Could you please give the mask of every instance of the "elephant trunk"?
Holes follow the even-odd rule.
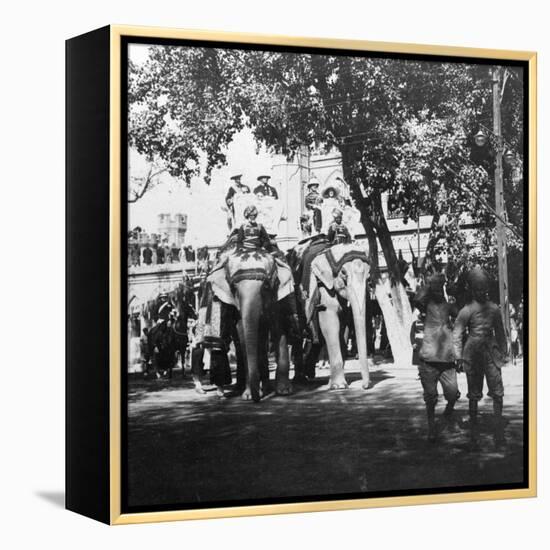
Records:
[[[260,331],[260,322],[263,306],[261,293],[262,285],[262,281],[250,280],[240,282],[237,287],[243,331],[244,342],[241,343],[245,351],[247,371],[247,386],[250,390],[253,401],[260,401],[259,345]]]

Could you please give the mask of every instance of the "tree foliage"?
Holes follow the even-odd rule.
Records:
[[[236,133],[243,128],[243,117],[240,81],[235,79],[235,65],[232,61],[233,52],[229,50],[158,46],[150,48],[149,60],[141,66],[129,65],[129,145],[145,156],[151,163],[160,161],[171,175],[184,181],[189,185],[193,177],[201,175],[201,155],[207,156],[204,177],[208,181],[213,168],[223,166],[226,160],[224,150]]]
[[[389,193],[391,210],[400,212],[406,220],[416,220],[421,213],[433,214],[431,252],[435,255],[441,246],[458,262],[468,254],[459,230],[464,219],[460,214],[468,213],[468,220],[479,224],[483,242],[490,243],[494,224],[494,138],[483,148],[475,147],[472,136],[483,126],[489,135],[492,117],[491,69],[488,65],[385,58],[253,50],[152,46],[147,63],[129,68],[130,144],[151,161],[162,162],[170,174],[188,182],[201,173],[201,154],[206,156],[205,178],[208,182],[212,168],[225,164],[225,148],[246,124],[250,127],[257,142],[290,157],[304,144],[318,151],[338,150],[342,156],[344,176],[350,187],[371,245],[373,261],[380,244],[394,281],[398,279],[397,260],[382,208],[381,194]],[[503,131],[507,147],[514,150],[521,165],[523,145],[523,91],[521,70],[509,67],[504,74],[502,102]],[[521,229],[523,221],[523,186],[520,178],[513,178],[510,168],[505,174],[505,194],[510,226]],[[509,232],[513,248],[523,246],[520,232]]]

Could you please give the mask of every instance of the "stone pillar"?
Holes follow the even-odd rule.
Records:
[[[278,244],[283,251],[292,247],[301,239],[300,224],[300,217],[304,210],[304,190],[309,178],[309,164],[310,156],[308,148],[304,146],[297,153],[289,163],[284,155],[277,155],[273,156],[272,173],[272,182],[279,191],[281,200],[283,204],[283,218],[279,225],[277,237]]]

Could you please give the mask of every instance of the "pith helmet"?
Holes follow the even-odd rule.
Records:
[[[312,187],[319,187],[320,184],[317,178],[313,175],[310,179],[307,185],[307,186],[310,190]]]
[[[467,278],[469,285],[472,290],[488,290],[490,278],[487,272],[483,268],[477,267],[471,270],[468,274]]]

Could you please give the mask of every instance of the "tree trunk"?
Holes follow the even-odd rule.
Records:
[[[412,323],[412,312],[406,291],[401,283],[395,284],[391,284],[388,279],[385,280],[379,279],[375,287],[375,295],[382,311],[386,326],[387,334],[391,347],[395,365],[402,367],[410,366],[412,359],[412,346],[410,340],[410,331]]]
[[[383,314],[388,336],[396,366],[410,366],[412,359],[412,345],[410,341],[410,331],[412,324],[412,310],[402,280],[397,257],[383,210],[380,192],[376,191],[370,194],[367,198],[363,197],[360,187],[355,181],[351,168],[353,160],[344,148],[342,152],[344,177],[350,184],[351,193],[360,211],[362,223],[369,241],[369,257],[371,264],[371,281],[375,290],[375,295]],[[385,257],[389,277],[384,282],[380,275],[378,259],[378,242]]]

